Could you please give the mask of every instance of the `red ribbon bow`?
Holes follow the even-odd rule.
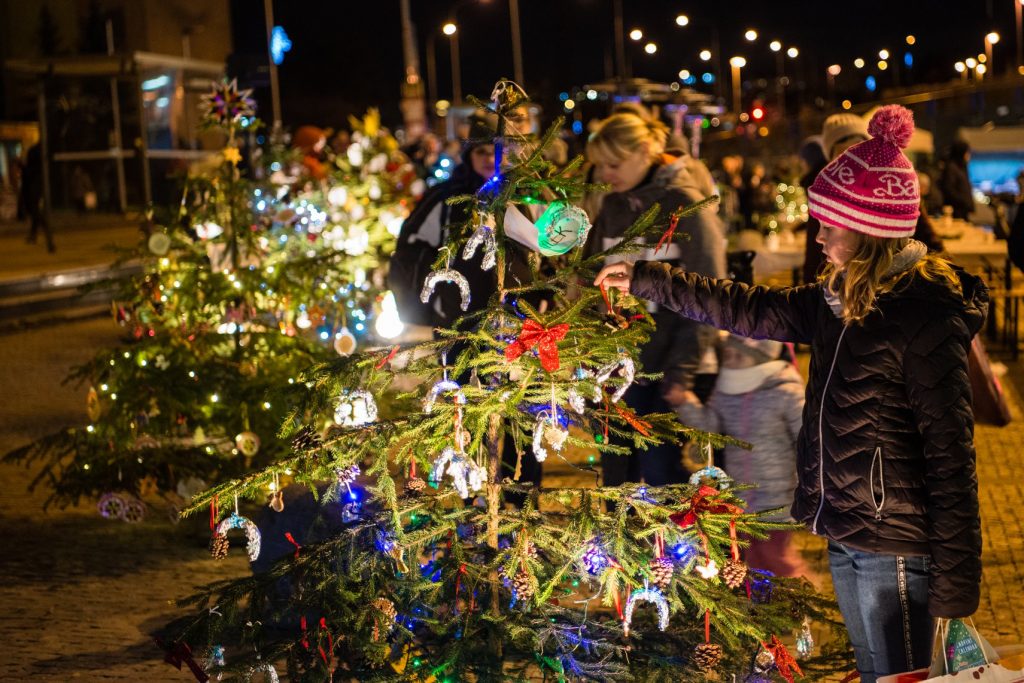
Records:
[[[763,642],[761,643],[764,648],[773,655],[776,667],[778,668],[780,675],[790,683],[794,683],[793,670],[802,678],[804,675],[798,664],[786,647],[779,639],[776,635],[772,635],[770,645]]]
[[[160,638],[154,638],[157,645],[165,650],[165,657],[164,661],[174,666],[180,671],[183,664],[187,665],[189,669],[195,677],[199,683],[205,683],[209,680],[209,676],[197,662],[193,659],[190,648],[187,643],[179,641],[168,647],[164,643]]]
[[[736,515],[743,513],[742,507],[717,500],[721,492],[717,489],[703,484],[690,500],[688,510],[671,515],[670,519],[684,529],[694,525],[698,520],[701,514],[722,514],[726,513]]]
[[[565,337],[570,327],[567,323],[560,324],[550,328],[546,328],[531,320],[525,320],[520,336],[505,348],[506,360],[513,361],[527,351],[537,345],[542,367],[549,372],[554,372],[558,370],[560,364],[557,343]]]

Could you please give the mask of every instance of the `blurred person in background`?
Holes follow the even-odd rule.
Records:
[[[858,115],[844,112],[831,115],[824,122],[821,135],[821,146],[828,163],[850,147],[869,138],[866,121]],[[821,225],[815,217],[809,217],[806,226],[805,256],[803,270],[803,281],[808,284],[816,281],[824,265],[824,260],[820,247],[816,240]],[[810,187],[817,175],[808,179],[811,181],[804,184],[805,188]]]
[[[45,214],[43,204],[43,160],[41,147],[38,143],[29,148],[26,154],[22,175],[21,198],[23,209],[30,222],[29,231],[25,242],[32,244],[36,243],[38,232],[42,230],[46,243],[48,252],[52,253],[56,250],[52,229]]]
[[[968,174],[968,164],[971,155],[968,143],[962,140],[956,140],[951,145],[948,157],[942,169],[939,185],[943,198],[944,204],[952,207],[954,218],[967,220],[969,215],[974,209],[973,193]]]

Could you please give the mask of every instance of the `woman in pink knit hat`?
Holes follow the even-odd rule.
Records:
[[[988,309],[988,291],[980,280],[953,267],[912,238],[920,204],[916,173],[903,152],[913,131],[912,112],[896,105],[880,108],[869,124],[871,139],[848,148],[820,173],[808,192],[809,211],[823,224],[817,240],[829,262],[819,282],[795,288],[769,288],[704,277],[656,261],[605,266],[595,281],[669,308],[684,316],[748,337],[811,344],[811,362],[797,456],[798,484],[790,513],[828,541],[833,583],[863,681],[928,665],[935,618],[965,618],[977,610],[981,575],[981,541],[967,356],[971,338],[981,327]]]

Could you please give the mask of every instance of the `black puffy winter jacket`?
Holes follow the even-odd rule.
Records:
[[[972,336],[981,328],[988,306],[988,292],[981,280],[960,271],[963,297],[942,284],[914,276],[907,284],[879,297],[875,308],[860,325],[844,325],[827,304],[821,283],[792,288],[756,287],[698,276],[657,262],[637,262],[630,291],[638,297],[655,301],[685,316],[745,336],[811,344],[811,359],[802,427],[798,442],[798,485],[791,514],[816,533],[864,552],[930,556],[929,610],[934,617],[967,617],[977,610],[981,575],[981,539],[967,355]]]

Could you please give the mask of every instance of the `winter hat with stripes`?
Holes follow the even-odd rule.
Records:
[[[902,151],[910,141],[914,128],[912,111],[898,105],[889,105],[879,109],[868,124],[868,132],[872,138],[849,148],[825,167],[818,175],[808,191],[808,209],[810,214],[824,224],[883,238],[911,237],[914,233],[920,210],[920,193],[917,176],[912,164]]]

